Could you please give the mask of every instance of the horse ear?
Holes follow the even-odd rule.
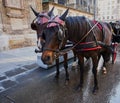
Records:
[[[36,17],[40,14],[34,10],[30,4],[30,7]]]
[[[48,13],[49,18],[50,17],[54,16],[53,12],[54,8],[54,6]]]
[[[35,24],[36,23],[31,23],[31,29],[33,30],[37,30],[37,28]]]
[[[64,21],[65,21],[65,19],[69,11],[69,7],[62,15],[61,17],[60,15],[60,19]]]

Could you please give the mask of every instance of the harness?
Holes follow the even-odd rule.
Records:
[[[105,34],[104,36],[105,32],[105,29],[103,28],[103,24],[95,20],[93,20],[93,22],[94,24],[98,22],[97,26],[95,27],[99,27],[98,28],[102,33],[102,38],[103,36],[102,41],[103,43],[105,39]]]
[[[98,45],[95,35],[94,34],[95,41],[89,42],[81,42],[90,34],[88,33],[93,32],[94,35],[93,29],[98,25],[98,22],[96,22],[92,27],[91,25],[91,29],[82,37],[80,41],[76,43],[72,46],[66,47],[61,50],[59,49],[55,50],[51,50],[57,53],[59,53],[59,55],[62,55],[71,50],[74,49],[77,51],[75,52],[87,51],[94,50],[98,50],[102,48],[100,47],[102,46]],[[50,50],[52,49],[47,49]]]
[[[101,46],[99,45],[95,35],[94,29],[93,31],[94,27],[93,29],[89,29],[93,32],[94,40],[96,41],[87,42],[80,42],[76,47],[75,45],[75,49],[77,52],[86,51],[98,50],[101,49]],[[94,22],[93,20],[94,26],[92,26],[88,19],[86,19],[91,28],[95,26],[96,27],[97,27],[102,31],[103,31],[103,27],[102,26],[99,22],[94,20]],[[80,40],[82,41],[84,39]],[[89,31],[89,33],[90,33],[90,32]],[[103,34],[103,33],[102,32],[102,34]]]
[[[97,45],[95,41],[91,41],[93,42],[85,42],[79,43],[79,45],[75,47],[76,51],[78,52],[85,51],[89,51],[101,49],[101,46]]]

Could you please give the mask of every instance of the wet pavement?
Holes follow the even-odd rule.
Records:
[[[37,68],[39,66],[36,63],[36,53],[35,55],[34,50],[37,47],[33,46],[30,46],[32,47],[27,47],[15,49],[5,51],[1,52],[0,53],[0,92],[1,92],[17,84],[17,81],[16,83],[15,78],[16,76],[24,74],[24,73],[32,70],[33,69]]]
[[[91,61],[87,62],[85,68],[84,88],[80,91],[76,91],[75,88],[76,86],[79,82],[79,69],[72,69],[72,58],[69,62],[70,66],[69,64],[70,81],[68,85],[65,85],[65,72],[62,64],[61,63],[61,68],[60,77],[58,81],[54,79],[55,73],[55,67],[53,67],[47,70],[40,68],[31,69],[30,71],[24,71],[20,69],[21,75],[14,76],[14,74],[18,72],[19,71],[15,71],[11,73],[6,73],[7,77],[9,76],[9,80],[13,81],[14,82],[7,81],[6,83],[0,84],[6,86],[7,89],[1,92],[0,93],[0,103],[120,103],[120,55],[120,50],[119,50],[117,55],[117,59],[115,64],[110,63],[112,62],[108,63],[107,68],[108,73],[104,76],[101,72],[100,65],[99,67],[98,78],[99,88],[98,92],[94,95],[95,94],[92,94],[93,81],[93,77],[91,67]],[[12,85],[11,87],[7,88],[8,85]],[[23,68],[22,69],[28,68],[27,67],[27,66]],[[5,78],[4,76],[1,78]]]

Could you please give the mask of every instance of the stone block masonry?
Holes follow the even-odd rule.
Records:
[[[30,8],[30,5],[32,5],[37,11],[41,12],[42,10],[42,0],[15,0],[13,3],[13,0],[0,0],[0,45],[0,51],[8,50],[10,49],[19,48],[23,47],[36,45],[36,32],[32,30],[30,25],[32,21],[35,17],[33,13]]]

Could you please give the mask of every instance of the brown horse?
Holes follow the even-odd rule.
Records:
[[[37,45],[38,49],[35,49],[35,52],[38,53],[42,51],[42,47],[43,47],[45,43],[45,39],[43,39],[41,34],[42,34],[43,31],[47,24],[46,24],[53,16],[52,17],[53,13],[52,13],[54,9],[54,7],[47,13],[45,12],[39,13],[36,11],[31,7],[32,10],[36,17],[31,24],[31,28],[37,32]],[[66,56],[68,56],[66,52],[64,55],[63,53],[64,61],[64,66],[66,73],[66,84],[68,82],[69,78],[68,71],[67,70],[68,66],[67,59],[68,57]],[[54,77],[59,78],[59,72],[60,74],[59,67],[59,55],[56,55],[56,59],[55,57],[56,63],[56,76]],[[74,57],[74,61],[76,61],[76,57]]]
[[[78,60],[80,67],[80,81],[77,87],[77,89],[79,89],[83,86],[84,74],[84,57],[88,58],[91,57],[93,64],[92,73],[93,71],[94,77],[94,83],[93,94],[97,89],[98,91],[97,71],[97,68],[100,55],[102,55],[102,56],[104,60],[104,65],[106,68],[106,62],[109,61],[111,52],[111,41],[112,37],[111,26],[107,23],[101,23],[102,27],[103,30],[99,30],[101,29],[97,26],[98,24],[98,22],[96,23],[82,16],[66,17],[68,13],[69,10],[67,9],[63,15],[59,17],[57,16],[52,20],[48,22],[47,28],[43,30],[42,36],[45,41],[45,45],[44,45],[42,54],[42,58],[41,58],[44,64],[52,64],[56,56],[56,54],[63,52],[62,47],[64,47],[65,44],[67,40],[71,41],[74,45],[71,49],[74,49],[76,54],[77,54]]]
[[[42,44],[44,44],[44,39],[43,41],[41,37],[42,31],[43,31],[45,26],[46,26],[46,24],[48,21],[48,19],[49,21],[53,14],[54,6],[48,13],[44,12],[39,13],[35,11],[32,7],[33,6],[30,6],[33,12],[36,17],[32,22],[31,24],[31,28],[37,32],[37,46],[40,50],[42,48]]]

